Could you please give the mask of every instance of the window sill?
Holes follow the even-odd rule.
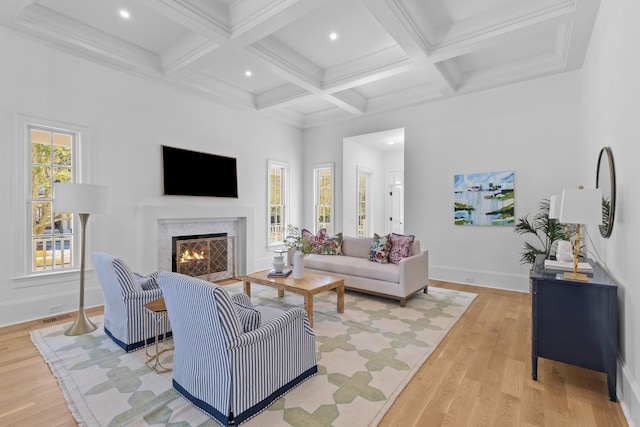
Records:
[[[267,245],[267,250],[272,251],[282,249],[286,251],[286,248],[284,243],[282,242],[278,243],[271,243]]]
[[[79,276],[80,268],[72,269],[62,271],[58,271],[34,274],[15,277],[12,278],[12,287],[16,289],[37,286],[51,285],[51,284],[67,282],[74,280],[79,280]],[[93,277],[93,269],[85,269],[85,279]]]

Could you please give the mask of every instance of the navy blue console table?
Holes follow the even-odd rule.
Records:
[[[606,373],[610,401],[616,401],[617,306],[617,286],[604,270],[589,260],[594,269],[587,282],[565,280],[562,272],[544,269],[544,256],[537,256],[532,277],[532,378],[537,381],[537,360],[541,357]]]

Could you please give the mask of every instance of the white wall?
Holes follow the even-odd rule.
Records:
[[[268,158],[289,162],[291,166],[292,222],[300,222],[302,181],[302,131],[247,111],[233,111],[181,91],[108,68],[44,46],[0,28],[0,49],[3,64],[0,68],[0,139],[5,155],[0,156],[0,189],[7,203],[15,183],[15,162],[9,154],[13,143],[12,118],[15,113],[88,126],[93,157],[89,165],[94,183],[108,185],[114,195],[111,215],[92,216],[89,222],[91,243],[89,250],[99,250],[120,256],[135,269],[140,268],[141,251],[156,251],[156,242],[137,241],[136,216],[140,205],[206,206],[212,208],[244,207],[253,210],[252,252],[256,258],[247,262],[254,268],[268,267],[273,255],[266,248],[266,167]],[[5,242],[0,249],[0,326],[46,316],[48,305],[62,304],[62,311],[77,310],[78,278],[47,278],[44,284],[34,287],[35,281],[15,279],[22,274],[16,268],[16,239],[25,238],[14,232],[14,210],[1,209],[0,234]],[[170,145],[238,158],[239,199],[223,199],[184,197],[164,197],[161,193],[161,144]],[[87,275],[87,306],[102,304],[101,292],[94,274]],[[215,171],[209,171],[210,179],[217,179]]]
[[[341,158],[343,137],[403,127],[405,131],[405,233],[416,235],[424,248],[430,249],[430,278],[461,282],[470,276],[475,284],[524,291],[528,291],[528,266],[521,265],[519,260],[524,239],[513,232],[513,227],[491,227],[453,226],[453,178],[454,174],[510,170],[515,170],[515,217],[536,212],[539,201],[565,188],[579,185],[578,164],[572,160],[579,147],[578,133],[580,73],[572,72],[392,112],[373,115],[307,130],[305,134],[305,171],[310,168],[312,162],[336,161],[336,171],[341,171],[343,162],[354,161]],[[305,206],[310,206],[311,175],[305,174]],[[342,200],[342,176],[336,176],[336,200]],[[311,221],[312,213],[305,209],[305,222]],[[344,228],[344,224],[336,223],[336,232]],[[342,205],[336,205],[339,221]]]
[[[636,43],[640,38],[640,28],[637,24],[640,17],[640,3],[636,0],[622,0],[614,2],[602,2],[600,8],[583,71],[582,91],[584,108],[582,117],[581,138],[584,142],[581,161],[581,174],[585,182],[595,183],[597,156],[603,146],[611,146],[616,169],[617,191],[617,204],[614,227],[610,239],[602,239],[596,230],[589,230],[606,265],[618,283],[619,334],[618,393],[622,407],[631,426],[640,426],[640,289],[634,265],[640,257],[640,251],[637,241],[640,236],[640,222],[637,217],[640,210],[640,169],[637,164],[640,157],[640,84],[638,78],[640,74],[640,51]]]

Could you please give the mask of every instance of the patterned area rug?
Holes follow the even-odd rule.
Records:
[[[278,400],[263,412],[247,422],[244,426],[373,426],[377,424],[407,383],[475,298],[474,294],[429,287],[429,294],[420,294],[408,300],[404,309],[395,301],[350,292],[346,292],[344,314],[336,313],[336,296],[334,292],[323,293],[314,297],[314,317],[319,373]],[[146,367],[144,350],[126,354],[104,334],[101,316],[93,319],[100,327],[88,335],[69,337],[63,334],[64,324],[32,332],[32,340],[56,377],[74,416],[80,425],[95,426],[214,426],[219,424],[189,404],[171,386],[171,373],[159,374]],[[279,307],[302,306],[302,297],[292,294],[278,299],[276,289],[252,285],[252,303]],[[241,292],[241,283],[224,286],[231,292]],[[163,361],[170,365],[171,353]]]

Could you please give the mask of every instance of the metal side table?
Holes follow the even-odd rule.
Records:
[[[174,346],[167,343],[168,317],[167,310],[165,304],[164,298],[160,298],[144,305],[144,334],[145,342],[148,343],[151,338],[148,331],[149,320],[153,320],[154,324],[154,342],[155,352],[151,354],[149,350],[150,346],[145,347],[146,365],[158,373],[162,373],[172,371],[172,368],[163,366],[159,358],[163,353],[174,350]],[[161,335],[164,339],[160,345],[159,341]]]

